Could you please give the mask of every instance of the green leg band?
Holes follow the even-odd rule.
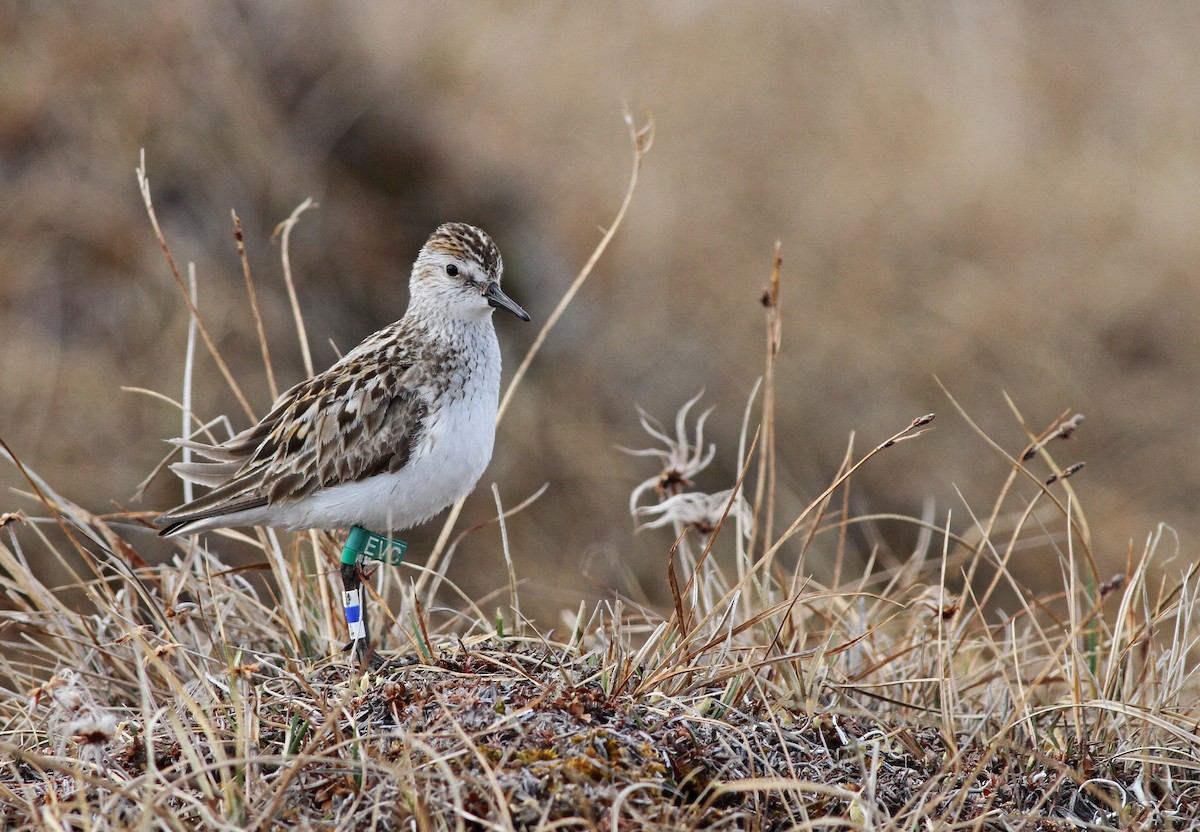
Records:
[[[346,564],[352,564],[357,563],[368,537],[371,533],[359,526],[353,526],[350,531],[341,554],[341,563]]]
[[[341,563],[346,564],[356,563],[363,557],[396,566],[400,565],[406,552],[407,544],[403,541],[397,540],[368,530],[356,525],[351,528],[341,555]]]

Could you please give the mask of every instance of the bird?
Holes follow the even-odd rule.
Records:
[[[177,462],[170,467],[181,479],[212,488],[205,494],[156,517],[160,535],[168,537],[237,526],[265,526],[289,530],[361,528],[382,536],[424,523],[472,491],[492,457],[501,375],[501,353],[491,314],[497,308],[528,322],[531,316],[500,289],[504,261],[490,236],[472,225],[454,222],[439,226],[420,249],[411,271],[409,304],[402,318],[369,336],[330,367],[284,391],[258,423],[216,445],[185,437],[171,441],[209,460]],[[352,620],[353,592],[362,600],[360,567],[343,556],[342,575],[352,648],[359,660],[377,663],[364,618]]]

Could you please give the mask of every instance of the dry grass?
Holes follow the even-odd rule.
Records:
[[[823,500],[797,521],[790,545],[752,551],[728,519],[710,532],[680,527],[670,557],[645,536],[649,555],[678,572],[676,607],[666,616],[621,598],[579,611],[555,637],[521,619],[516,594],[495,619],[442,583],[443,602],[389,582],[404,615],[386,624],[392,659],[378,672],[361,675],[342,658],[321,658],[340,642],[335,542],[322,534],[285,543],[260,533],[288,602],[264,594],[194,541],[163,567],[139,563],[128,521],[91,516],[39,483],[48,518],[10,518],[0,560],[5,576],[3,742],[0,797],[7,829],[465,828],[780,829],[844,824],[868,829],[1185,827],[1200,818],[1193,621],[1200,584],[1194,570],[1165,585],[1147,585],[1148,568],[1170,541],[1157,533],[1117,579],[1096,583],[1074,521],[1079,508],[1047,489],[1037,504],[1010,511],[1003,493],[973,540],[957,540],[926,520],[931,544],[899,568],[822,587],[795,570],[795,555],[836,537],[849,521]],[[1006,563],[1018,552],[1057,558],[1064,573],[1062,591],[1046,599],[1015,586],[1019,607],[998,617],[986,602],[997,583],[1015,583]],[[52,590],[31,577],[29,560],[71,554],[88,565],[72,586]],[[976,577],[961,596],[948,589],[948,576]],[[64,547],[45,533],[58,522],[71,537]]]
[[[765,298],[767,349],[762,389],[747,404],[737,453],[707,448],[688,401],[669,430],[642,415],[655,447],[634,451],[661,463],[633,492],[631,511],[647,525],[672,529],[673,541],[650,529],[638,540],[673,597],[665,613],[646,605],[635,581],[596,605],[583,604],[552,631],[541,631],[521,614],[521,589],[506,545],[510,581],[493,596],[474,602],[444,575],[455,546],[447,523],[435,567],[409,580],[385,569],[376,583],[389,662],[365,674],[335,655],[344,638],[336,584],[337,543],[327,535],[227,534],[257,548],[275,578],[267,589],[220,559],[221,536],[182,542],[169,564],[150,566],[137,552],[148,536],[139,512],[100,517],[74,504],[22,465],[30,490],[27,516],[5,514],[0,556],[3,589],[0,805],[8,829],[774,829],[849,828],[878,830],[1187,827],[1200,820],[1195,620],[1200,578],[1172,563],[1170,531],[1156,531],[1116,577],[1099,574],[1086,517],[1055,454],[1080,424],[1069,412],[1039,431],[1016,416],[1029,444],[1008,451],[979,431],[978,456],[1002,458],[1010,471],[986,506],[963,501],[971,532],[954,534],[949,517],[874,517],[851,512],[850,488],[859,469],[885,455],[912,454],[932,417],[921,417],[860,456],[851,444],[829,489],[791,518],[776,503],[775,363],[781,330],[778,257]],[[851,572],[846,563],[848,529],[887,522],[913,525],[920,543],[906,559]],[[1024,587],[1011,567],[1016,559],[1042,558],[1058,565],[1062,584],[1050,595]],[[716,494],[697,490],[692,477],[720,455],[739,476]],[[30,564],[50,561],[75,571],[66,586],[50,587],[35,578]],[[833,579],[821,584],[804,567],[817,555],[833,565]],[[496,495],[501,533],[514,520]]]

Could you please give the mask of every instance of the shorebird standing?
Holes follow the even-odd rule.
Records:
[[[180,463],[170,466],[183,479],[213,488],[207,494],[156,517],[163,537],[234,526],[267,526],[294,530],[362,528],[386,535],[426,521],[474,489],[493,451],[502,359],[490,313],[501,308],[528,322],[528,313],[501,291],[502,258],[490,236],[470,225],[448,222],[437,229],[423,246],[411,271],[409,304],[404,317],[370,336],[329,368],[284,392],[261,422],[216,446],[180,439],[175,442],[213,461]],[[360,661],[372,657],[365,615],[353,620],[350,597],[354,591],[363,609],[360,566],[343,557],[342,574],[351,642]]]

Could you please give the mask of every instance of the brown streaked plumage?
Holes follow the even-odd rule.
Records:
[[[172,465],[182,478],[213,487],[210,492],[157,518],[165,536],[237,525],[263,525],[290,528],[342,528],[357,524],[378,531],[399,530],[426,520],[472,490],[491,455],[500,373],[499,350],[489,312],[498,306],[528,321],[528,315],[498,289],[503,266],[499,252],[487,234],[467,224],[451,223],[439,227],[422,248],[412,269],[409,307],[403,319],[371,335],[330,368],[283,393],[259,423],[215,447],[184,439],[176,442],[213,461]]]

